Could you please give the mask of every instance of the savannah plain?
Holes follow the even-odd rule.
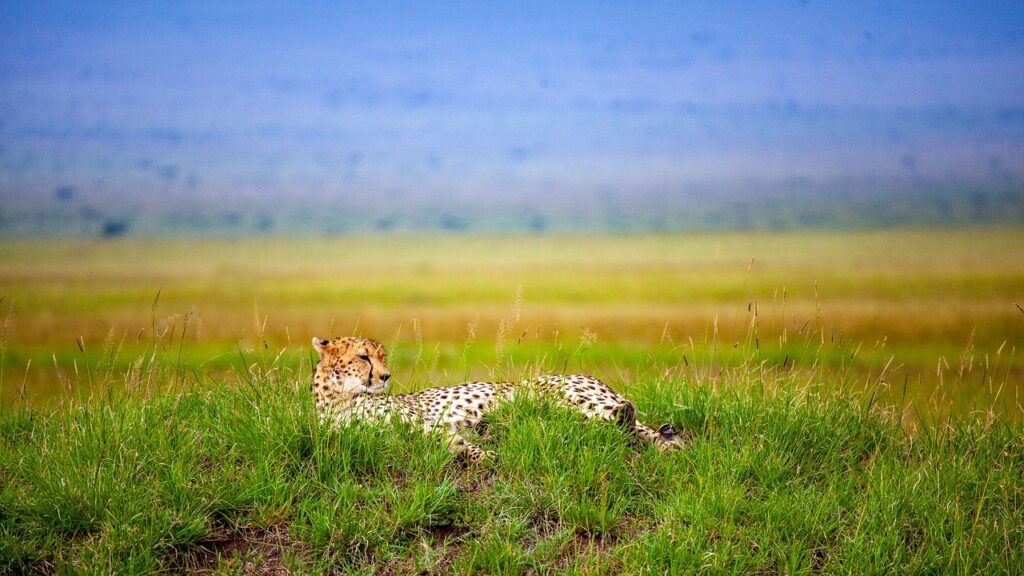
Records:
[[[643,236],[426,237],[212,240],[25,240],[0,242],[0,289],[4,310],[0,420],[0,573],[373,574],[1010,574],[1024,569],[1024,445],[1020,346],[1024,339],[1024,230],[968,229]],[[668,454],[634,444],[614,426],[593,424],[549,403],[517,401],[492,413],[474,441],[498,456],[476,467],[453,458],[441,440],[402,424],[338,427],[317,418],[310,399],[311,337],[353,334],[379,339],[387,346],[395,393],[480,378],[517,378],[556,371],[595,374],[634,401],[642,420],[686,430],[689,443]]]
[[[3,380],[4,400],[48,405],[87,391],[94,367],[123,372],[155,350],[173,345],[173,353],[155,356],[180,368],[227,372],[250,350],[271,351],[283,364],[308,371],[310,337],[356,334],[380,340],[391,348],[396,390],[455,383],[469,377],[517,377],[540,371],[584,370],[626,386],[634,378],[680,373],[713,383],[722,371],[745,365],[803,375],[810,384],[824,381],[873,390],[876,396],[914,412],[940,413],[991,410],[1005,418],[1020,419],[1023,368],[1018,348],[1024,341],[1024,232],[1012,228],[859,232],[729,233],[650,236],[374,237],[299,239],[90,241],[82,240],[8,241],[0,244],[0,293],[7,318]]]

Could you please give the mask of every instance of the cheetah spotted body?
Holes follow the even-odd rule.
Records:
[[[660,450],[678,446],[681,442],[670,424],[655,430],[636,421],[633,404],[598,380],[588,376],[574,375],[551,375],[516,383],[469,382],[454,386],[428,389],[417,393],[396,395],[383,394],[390,376],[383,346],[372,340],[350,337],[331,340],[312,339],[319,356],[313,380],[313,391],[317,409],[322,418],[345,423],[354,421],[379,422],[395,417],[421,426],[425,432],[440,430],[444,432],[451,450],[475,462],[494,455],[467,442],[459,433],[463,429],[479,427],[487,413],[520,394],[546,395],[592,419],[616,422],[644,442],[655,444]]]

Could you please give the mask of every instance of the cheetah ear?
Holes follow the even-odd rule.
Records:
[[[312,345],[319,355],[323,355],[325,348],[329,345],[329,341],[320,339],[317,337],[312,338]]]

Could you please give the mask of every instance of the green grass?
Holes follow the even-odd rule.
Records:
[[[1024,568],[1024,432],[1020,425],[981,416],[929,422],[907,435],[897,415],[832,383],[749,367],[728,371],[711,380],[692,375],[650,372],[612,384],[636,402],[641,418],[650,423],[672,422],[695,436],[686,449],[666,454],[634,444],[615,426],[585,422],[575,414],[541,402],[518,401],[491,415],[478,442],[499,454],[494,461],[474,468],[450,457],[441,440],[403,426],[332,428],[315,418],[308,388],[308,364],[291,369],[269,351],[241,356],[232,373],[178,372],[172,363],[155,363],[138,375],[101,377],[90,400],[43,412],[18,403],[0,412],[0,573],[136,573],[197,571],[255,573],[286,568],[299,573],[613,574],[712,573],[1015,573]]]
[[[404,574],[923,573],[987,574],[1024,572],[1024,378],[1016,347],[1024,335],[1024,312],[1017,307],[1024,283],[1021,230],[904,230],[887,232],[700,235],[599,238],[350,238],[306,240],[90,242],[0,242],[0,573],[274,573]],[[563,370],[597,375],[634,401],[644,422],[687,428],[694,441],[670,455],[635,445],[615,426],[595,424],[547,404],[514,403],[489,416],[479,443],[499,457],[477,468],[451,458],[441,440],[403,427],[334,429],[317,421],[310,396],[310,337],[355,334],[378,338],[388,347],[396,392],[472,379],[512,379]]]

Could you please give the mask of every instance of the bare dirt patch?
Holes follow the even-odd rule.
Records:
[[[220,568],[228,568],[234,573],[258,576],[281,576],[290,574],[290,570],[284,565],[284,554],[293,547],[284,528],[279,526],[263,529],[235,528],[224,526],[218,526],[205,538],[197,543],[197,547],[187,553],[174,572],[184,574],[205,574]]]

